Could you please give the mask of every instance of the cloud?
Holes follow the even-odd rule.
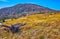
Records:
[[[8,2],[8,0],[0,0],[2,2]]]

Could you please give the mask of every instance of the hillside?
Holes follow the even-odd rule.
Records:
[[[46,11],[49,12],[54,12],[55,10],[47,8],[47,7],[42,6],[34,4],[17,4],[17,5],[10,7],[0,9],[0,19],[5,18],[3,17],[8,18],[16,18],[27,15],[28,13],[28,15],[32,14],[41,13],[45,13]]]
[[[44,14],[36,14],[23,17],[16,19],[10,20],[12,19],[10,19],[5,22],[4,23],[4,24],[9,25],[13,24],[24,23],[22,24],[26,23],[26,25],[20,27],[20,30],[22,30],[18,33],[12,34],[11,32],[7,32],[3,30],[3,32],[0,28],[0,39],[60,39],[60,13],[55,13],[57,14],[46,14],[48,15]],[[2,28],[2,27],[1,26],[1,28]]]

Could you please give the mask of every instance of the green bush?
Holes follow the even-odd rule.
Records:
[[[44,39],[44,38],[43,34],[41,37],[40,35],[40,39]]]
[[[2,22],[5,22],[6,18],[4,16],[2,19]]]

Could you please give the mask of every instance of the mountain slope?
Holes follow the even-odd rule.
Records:
[[[17,5],[10,7],[0,9],[0,18],[4,17],[9,18],[16,17],[20,17],[22,15],[30,14],[39,13],[43,13],[47,11],[49,12],[53,12],[54,10],[41,6],[33,4],[17,4]]]
[[[0,37],[2,39],[60,39],[60,13],[56,13],[58,14],[52,14],[51,16],[51,14],[46,18],[45,14],[35,14],[28,16],[22,17],[17,19],[11,20],[10,19],[4,22],[4,24],[8,25],[21,23],[23,24],[27,24],[25,25],[20,27],[20,32],[12,34],[13,33],[5,31],[3,30],[2,32],[1,28],[2,28],[4,27],[0,27]]]

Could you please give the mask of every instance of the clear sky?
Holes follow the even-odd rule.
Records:
[[[47,7],[52,9],[59,10],[60,10],[60,0],[0,0],[0,8],[8,7],[13,6],[17,4],[21,4],[28,3],[36,4]]]

